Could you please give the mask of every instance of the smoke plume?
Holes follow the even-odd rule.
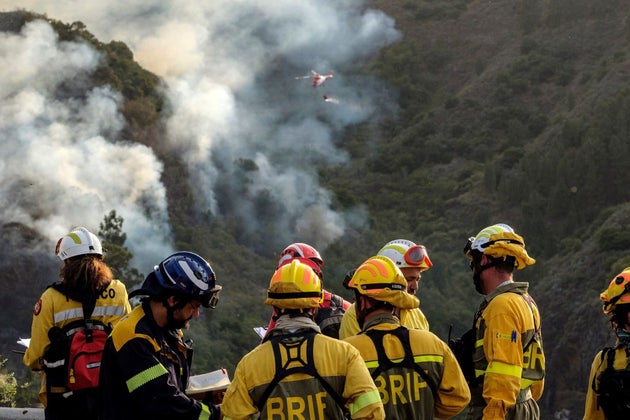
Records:
[[[259,231],[281,244],[299,240],[324,248],[340,236],[349,224],[362,223],[361,209],[335,210],[331,193],[319,185],[316,165],[344,163],[348,158],[339,146],[341,131],[348,126],[377,117],[384,107],[377,93],[385,88],[376,80],[358,74],[360,62],[400,37],[393,20],[384,14],[367,8],[362,0],[280,0],[271,2],[258,0],[217,0],[205,2],[146,0],[133,2],[117,0],[97,3],[74,0],[4,0],[5,11],[20,7],[66,22],[81,21],[101,42],[122,41],[128,45],[142,66],[164,78],[172,110],[166,122],[168,146],[186,162],[200,197],[199,205],[215,217],[237,217],[254,239]],[[92,89],[83,101],[55,99],[55,88],[63,81],[91,71],[99,56],[86,45],[59,42],[45,23],[32,23],[18,35],[2,35],[0,59],[12,62],[11,71],[4,64],[0,70],[0,134],[11,157],[1,168],[3,203],[0,218],[26,222],[54,237],[78,222],[94,225],[113,207],[124,217],[130,250],[137,254],[158,252],[149,245],[166,241],[169,233],[164,188],[158,180],[162,168],[150,149],[119,140],[122,121],[115,108],[120,98],[109,89]],[[312,88],[309,79],[295,79],[312,71],[335,74],[322,87]],[[323,94],[335,100],[326,102]]]

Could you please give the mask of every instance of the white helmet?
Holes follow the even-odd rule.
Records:
[[[389,242],[378,251],[378,255],[387,257],[395,263],[399,268],[414,267],[420,267],[424,271],[432,267],[432,263],[429,258],[426,248],[422,245],[417,245],[411,241],[403,239],[398,239]]]
[[[69,258],[81,255],[92,254],[103,255],[101,242],[95,235],[83,227],[76,227],[69,233],[58,240],[55,250],[55,254],[63,261]]]

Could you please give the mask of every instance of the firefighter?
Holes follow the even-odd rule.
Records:
[[[95,303],[91,318],[105,325],[114,324],[123,316],[131,311],[126,288],[122,282],[113,279],[111,268],[103,261],[103,250],[99,238],[84,227],[77,227],[58,240],[54,253],[64,262],[60,272],[61,283],[57,283],[46,289],[34,307],[31,332],[31,340],[23,358],[24,364],[34,371],[44,371],[40,393],[40,399],[45,407],[45,419],[85,419],[96,418],[96,389],[71,392],[67,385],[67,365],[56,366],[46,362],[55,351],[54,346],[62,340],[51,343],[50,336],[57,336],[50,331],[59,331],[65,335],[64,327],[83,320],[83,306],[81,300],[90,300]],[[60,375],[54,373],[59,371],[65,372]],[[64,357],[58,358],[64,363]]]
[[[189,380],[192,351],[189,343],[183,340],[182,329],[187,328],[191,319],[199,316],[200,306],[215,308],[221,287],[216,284],[215,274],[210,265],[200,256],[191,252],[176,252],[160,262],[146,278],[140,288],[131,292],[130,296],[146,296],[140,305],[134,308],[131,314],[118,323],[107,341],[102,362],[99,392],[99,405],[100,419],[106,420],[143,419],[219,419],[220,409],[212,404],[207,405],[187,396],[185,392]]]
[[[359,350],[375,381],[384,405],[387,419],[432,419],[436,416],[445,419],[453,417],[466,407],[470,400],[470,392],[456,359],[447,344],[427,330],[411,329],[401,325],[399,315],[401,310],[417,308],[419,299],[406,292],[407,282],[402,272],[389,258],[382,256],[373,256],[358,267],[346,287],[354,291],[356,314],[363,333],[344,339]]]
[[[613,330],[617,338],[615,346],[602,349],[595,357],[591,368],[585,406],[584,420],[601,420],[626,419],[630,418],[630,345],[630,267],[627,267],[612,280],[607,289],[600,294],[600,298],[603,303],[603,311],[609,318]]]
[[[226,419],[275,418],[343,419],[348,416],[354,419],[384,419],[384,411],[378,392],[358,351],[349,344],[321,334],[313,318],[322,300],[321,280],[309,265],[295,259],[276,270],[270,281],[265,304],[273,306],[278,316],[275,327],[265,338],[264,342],[242,358],[236,368],[233,379],[223,399],[222,412]]]
[[[326,290],[323,290],[323,300],[317,313],[315,319],[323,334],[330,336],[334,338],[339,338],[339,330],[343,314],[352,304],[341,297]],[[296,259],[312,267],[318,276],[323,280],[322,266],[324,265],[324,261],[318,251],[313,247],[305,243],[292,243],[285,248],[280,254],[278,262],[278,267],[286,264]],[[275,326],[275,321],[278,315],[273,311],[267,330],[268,334]]]
[[[496,224],[483,229],[474,237],[469,238],[463,251],[469,259],[475,289],[485,296],[474,319],[472,334],[472,362],[474,374],[468,378],[472,396],[467,419],[508,419],[531,420],[540,418],[539,408],[536,401],[541,397],[544,385],[545,361],[542,345],[541,319],[537,306],[528,292],[528,283],[513,281],[513,271],[534,264],[535,260],[528,255],[523,238],[506,224]],[[464,356],[470,360],[471,354]],[[467,363],[461,362],[462,367]]]
[[[432,263],[424,246],[405,239],[397,239],[387,243],[378,251],[377,255],[385,256],[391,259],[402,272],[407,282],[407,292],[413,295],[417,292],[422,273],[432,267]],[[401,323],[405,326],[411,329],[420,329],[429,330],[429,325],[425,316],[418,306],[414,308],[401,310]],[[360,333],[360,328],[356,319],[355,307],[352,304],[345,313],[341,322],[339,336],[341,339]],[[345,278],[349,281],[350,275]]]

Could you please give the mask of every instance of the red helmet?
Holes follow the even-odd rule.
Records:
[[[315,262],[320,267],[324,265],[324,262],[319,253],[316,249],[309,245],[304,243],[293,243],[285,248],[280,254],[278,263],[278,267],[283,266],[286,262],[296,258],[302,258],[309,259]]]
[[[288,258],[283,261],[280,262],[277,268],[279,268],[285,265],[290,263],[295,260],[307,265],[312,268],[315,273],[321,278],[319,279],[323,279],[323,273],[320,267],[316,262],[311,259],[305,258],[298,257],[290,259]]]

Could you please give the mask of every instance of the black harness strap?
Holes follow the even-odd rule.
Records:
[[[605,358],[607,364],[604,372],[610,372],[614,371],[614,366],[615,353],[616,347],[606,347],[602,350],[601,357],[601,362],[603,363]],[[591,386],[592,390],[597,394],[599,394],[599,390],[596,385],[597,375],[594,375]],[[599,408],[599,401],[598,406]]]
[[[403,367],[412,369],[419,374],[422,379],[427,383],[433,395],[434,399],[438,399],[437,390],[437,385],[429,375],[414,360],[414,356],[411,347],[409,337],[409,330],[402,326],[390,331],[372,329],[364,332],[374,343],[378,357],[378,366],[371,374],[372,378],[376,379],[380,373],[395,367]],[[395,362],[388,358],[383,345],[383,341],[384,335],[392,334],[398,338],[402,345],[405,353],[404,358],[399,362]]]
[[[273,390],[283,379],[290,375],[297,373],[304,373],[317,379],[326,391],[335,401],[340,408],[346,413],[345,401],[342,397],[317,371],[314,365],[314,344],[316,332],[310,331],[272,337],[269,339],[273,349],[276,369],[274,377],[265,390],[256,405],[261,412]],[[299,357],[299,349],[306,340],[307,350],[306,361]],[[283,366],[282,361],[282,354],[280,346],[284,347],[287,353],[287,361]],[[301,339],[289,343],[284,340],[292,337],[301,337]],[[296,349],[298,353],[295,357],[291,357],[291,349]],[[288,368],[292,362],[296,362],[301,365]]]

